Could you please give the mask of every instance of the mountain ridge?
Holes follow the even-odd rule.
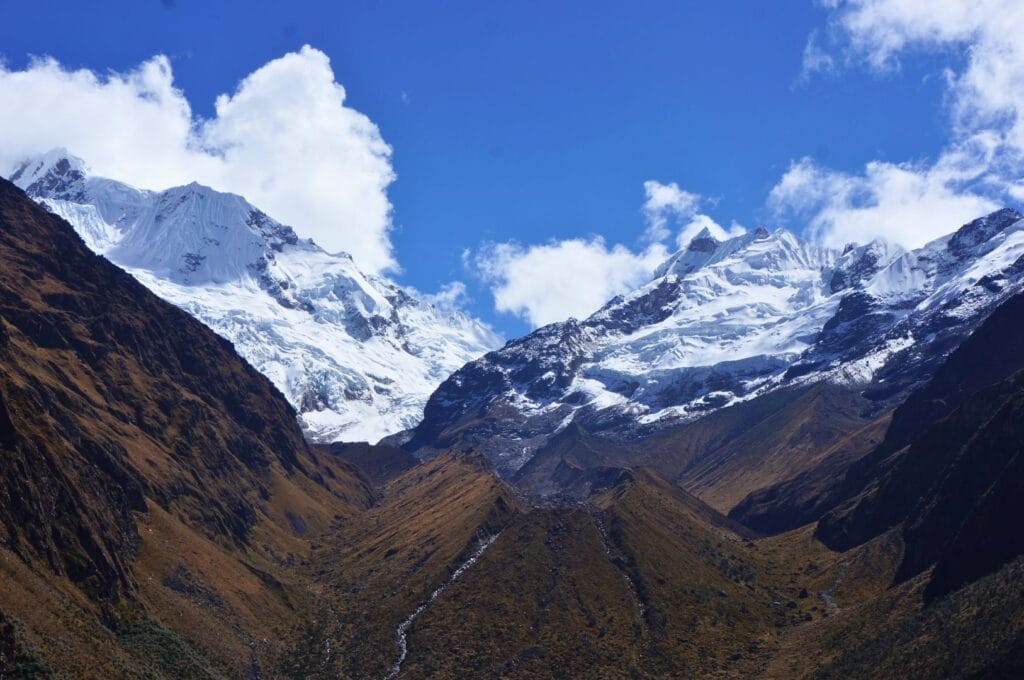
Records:
[[[5,179],[0,184],[0,447],[0,627],[21,636],[68,677],[230,677],[251,664],[267,663],[288,641],[284,633],[260,649],[249,645],[278,631],[299,626],[312,604],[290,577],[285,584],[284,567],[308,550],[308,541],[338,518],[359,512],[372,502],[372,489],[347,462],[313,449],[304,439],[291,406],[267,379],[237,355],[229,342],[175,306],[157,297],[129,274],[89,250],[71,226],[45,210]],[[7,657],[0,660],[0,673],[12,673]]]
[[[835,251],[806,243],[786,230],[759,230],[721,242],[704,233],[670,258],[651,281],[629,295],[618,296],[588,318],[547,325],[459,369],[435,391],[425,407],[424,420],[411,432],[405,447],[424,456],[436,448],[467,446],[487,451],[503,474],[512,475],[571,421],[592,433],[635,441],[781,389],[825,382],[854,389],[865,398],[864,416],[879,417],[925,380],[939,363],[1003,300],[1024,287],[1024,220],[1016,210],[1000,209],[912,252],[881,241]]]
[[[91,248],[127,270],[154,292],[192,314],[235,344],[239,352],[277,385],[299,412],[305,430],[313,441],[374,440],[415,425],[430,391],[455,369],[498,344],[498,338],[486,325],[457,311],[444,309],[381,276],[365,274],[347,253],[330,254],[236,195],[223,193],[195,183],[162,191],[139,190],[121,182],[90,176],[85,163],[60,148],[22,163],[11,176],[28,194],[71,223]]]

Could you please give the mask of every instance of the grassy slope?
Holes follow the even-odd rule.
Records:
[[[514,677],[519,678],[640,676],[643,668],[643,622],[623,575],[605,556],[599,531],[590,514],[583,509],[565,510],[541,509],[519,516],[501,535],[476,565],[439,597],[417,622],[410,636],[410,654],[406,666],[408,677]]]
[[[443,581],[482,537],[498,532],[515,516],[518,507],[508,487],[484,468],[483,458],[468,454],[444,454],[403,474],[384,487],[381,503],[362,514],[341,522],[331,536],[320,545],[312,557],[312,571],[336,619],[332,634],[341,648],[337,659],[331,661],[342,674],[354,677],[382,677],[400,653],[393,634],[399,623]]]
[[[541,507],[518,513],[476,565],[437,598],[416,621],[409,635],[409,655],[402,672],[409,677],[664,677],[687,673],[746,673],[755,658],[770,645],[777,625],[796,623],[782,605],[772,605],[780,589],[771,580],[778,569],[762,556],[743,530],[696,499],[647,471],[623,473],[615,486],[592,498],[592,504],[569,507]]]
[[[748,537],[739,535],[743,530],[688,494],[652,474],[642,471],[633,473],[619,485],[593,498],[606,525],[609,541],[623,555],[623,567],[631,577],[645,608],[647,670],[657,675],[676,673],[704,674],[742,667],[745,657],[756,654],[784,612],[771,604],[777,599],[772,566],[756,554]]]

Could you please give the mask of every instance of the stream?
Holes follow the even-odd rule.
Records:
[[[838,605],[834,599],[833,594],[842,584],[850,565],[849,561],[841,564],[837,571],[837,575],[832,587],[819,593],[822,600],[828,609],[838,609]]]
[[[408,649],[408,631],[415,619],[449,586],[453,583],[479,559],[490,545],[500,536],[500,532],[490,537],[480,539],[478,546],[473,552],[451,575],[445,582],[433,591],[427,599],[423,602],[407,617],[398,626],[396,632],[396,638],[400,651],[398,658],[384,680],[391,680],[399,674],[402,664],[407,657]]]
[[[610,541],[607,535],[603,520],[595,513],[591,513],[600,534],[604,551],[609,560],[619,571],[625,580],[634,601],[637,607],[641,622],[644,620],[645,612],[644,606],[635,583],[625,569],[617,564],[616,559],[613,555]]]

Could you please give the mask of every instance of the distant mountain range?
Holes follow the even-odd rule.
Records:
[[[140,190],[123,183],[90,175],[82,161],[59,149],[23,162],[10,179],[43,205],[71,223],[90,248],[125,269],[161,297],[181,307],[232,342],[241,355],[272,380],[299,412],[306,435],[314,441],[372,441],[416,425],[428,396],[451,372],[501,343],[487,326],[457,311],[438,308],[418,294],[383,277],[365,274],[347,253],[330,254],[308,239],[299,239],[293,229],[274,220],[240,196],[218,192],[195,183],[159,192]]]
[[[1024,288],[1024,217],[1006,208],[963,226],[956,232],[911,251],[880,241],[833,250],[812,244],[787,231],[760,229],[720,242],[704,231],[663,264],[650,282],[630,294],[613,299],[590,317],[548,325],[460,368],[437,389],[427,403],[424,420],[408,435],[407,448],[421,455],[448,448],[475,448],[485,453],[506,477],[538,472],[536,456],[567,428],[623,443],[674,430],[772,395],[822,384],[857,394],[859,414],[865,417],[885,413],[930,376],[933,370],[996,306]]]

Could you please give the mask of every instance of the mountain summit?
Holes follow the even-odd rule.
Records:
[[[439,308],[414,292],[380,276],[367,274],[345,253],[331,254],[256,208],[243,198],[194,183],[161,191],[148,191],[89,174],[85,164],[61,148],[22,163],[10,178],[25,192],[73,225],[88,246],[128,271],[156,294],[186,310],[235,344],[237,351],[275,384],[296,408],[307,436],[316,441],[375,440],[417,424],[429,393],[454,370],[500,344],[499,338],[483,324],[459,312]]]
[[[423,454],[450,446],[472,446],[488,453],[504,474],[513,475],[570,422],[581,431],[628,440],[693,421],[708,414],[789,387],[825,382],[859,392],[876,414],[886,410],[923,380],[994,307],[1024,286],[1024,220],[1019,212],[1004,208],[911,252],[883,241],[836,250],[812,244],[787,231],[761,229],[720,242],[704,231],[666,261],[650,282],[628,295],[616,297],[588,318],[547,325],[460,369],[433,394],[407,447]]]

